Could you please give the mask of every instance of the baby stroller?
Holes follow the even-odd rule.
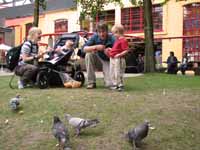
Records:
[[[39,88],[44,89],[50,86],[63,86],[63,82],[61,76],[60,78],[60,74],[66,73],[72,78],[77,81],[81,82],[81,86],[84,84],[85,80],[85,78],[83,72],[82,73],[80,64],[77,63],[76,60],[70,60],[71,57],[74,52],[74,50],[67,50],[62,56],[56,57],[52,59],[48,59],[44,61],[39,62],[39,71],[36,78],[36,82]],[[69,34],[70,33],[62,35],[55,43],[54,49],[59,46],[63,46],[65,44],[66,40],[73,40],[74,44],[74,49],[78,47],[79,40],[79,36],[77,33],[73,33]]]

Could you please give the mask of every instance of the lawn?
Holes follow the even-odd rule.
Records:
[[[11,90],[8,86],[9,77],[0,77],[0,150],[58,150],[56,146],[57,142],[51,134],[52,120],[53,116],[57,115],[61,118],[68,128],[70,132],[70,139],[73,150],[132,150],[131,146],[124,138],[124,133],[136,125],[142,122],[146,119],[151,121],[151,123],[155,128],[155,130],[150,130],[149,135],[144,141],[143,150],[200,150],[200,78],[189,76],[177,76],[161,74],[147,74],[139,77],[126,78],[126,88],[124,92],[114,92],[104,88],[102,80],[98,80],[98,88],[94,90],[88,90],[84,88],[78,89],[53,88],[42,90],[36,88],[32,88],[21,90]],[[68,125],[64,118],[64,113],[68,113],[78,117],[89,118],[99,118],[100,122],[96,128],[86,129],[82,131],[80,137],[75,137],[73,128]],[[21,102],[23,108],[24,114],[16,113],[12,112],[8,106],[9,99],[15,96],[18,92],[24,98]],[[8,118],[8,124],[4,123]]]

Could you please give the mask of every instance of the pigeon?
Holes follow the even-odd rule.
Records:
[[[95,127],[99,122],[99,120],[97,119],[85,119],[74,117],[73,118],[70,114],[66,114],[65,117],[68,121],[70,125],[72,125],[76,130],[76,135],[79,136],[80,134],[81,129],[89,127]]]
[[[71,148],[69,146],[69,134],[67,129],[58,116],[54,116],[53,121],[52,134],[53,132],[54,137],[58,140],[59,144],[60,150],[71,150]]]
[[[133,147],[140,148],[141,146],[141,141],[146,137],[147,137],[149,129],[150,124],[148,123],[150,122],[146,121],[144,123],[137,126],[133,129],[129,131],[126,135],[126,136],[129,140],[133,146]]]
[[[10,104],[11,109],[15,111],[18,109],[19,109],[20,101],[20,95],[15,95],[17,96],[11,99],[9,104]]]

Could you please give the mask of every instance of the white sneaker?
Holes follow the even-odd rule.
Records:
[[[24,87],[24,85],[22,81],[20,80],[18,80],[18,89],[23,89]]]

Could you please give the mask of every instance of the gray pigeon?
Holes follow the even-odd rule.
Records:
[[[71,150],[71,148],[69,146],[69,134],[67,129],[60,119],[59,118],[58,116],[54,116],[53,123],[52,131],[55,138],[58,140],[59,144],[60,150]]]
[[[11,99],[9,103],[12,110],[16,110],[19,109],[20,101],[20,95],[17,95],[17,96]]]
[[[139,148],[141,145],[141,141],[146,137],[147,137],[149,129],[150,124],[148,124],[150,123],[146,121],[142,124],[137,126],[133,129],[129,131],[126,135],[126,136],[129,140],[133,146],[134,147]]]
[[[81,129],[89,127],[95,127],[99,122],[99,120],[97,119],[85,119],[74,117],[73,118],[70,114],[66,114],[65,117],[68,121],[70,125],[72,125],[76,130],[76,135],[79,136],[80,134]]]

